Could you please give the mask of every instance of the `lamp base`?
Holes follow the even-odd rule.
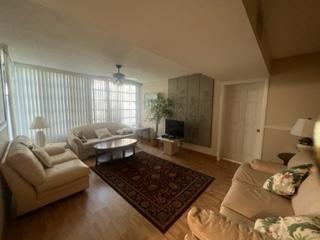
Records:
[[[36,143],[41,147],[44,147],[46,143],[45,135],[43,131],[44,130],[40,130],[36,132],[36,137],[35,135],[36,139]]]

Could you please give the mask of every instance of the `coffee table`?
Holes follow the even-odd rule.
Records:
[[[124,139],[117,139],[99,143],[94,145],[94,147],[96,155],[96,165],[100,164],[99,163],[99,158],[103,155],[105,160],[108,160],[108,155],[110,155],[110,160],[112,160],[116,159],[115,153],[123,152],[120,158],[121,159],[125,159],[123,158],[134,156],[135,154],[135,148],[137,141],[136,139],[126,138],[122,138]],[[132,149],[132,153],[129,152],[127,155],[126,150],[129,150]]]

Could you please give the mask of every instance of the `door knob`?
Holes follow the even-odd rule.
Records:
[[[257,132],[260,133],[260,129],[256,129]]]

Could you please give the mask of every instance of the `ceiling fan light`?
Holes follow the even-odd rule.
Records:
[[[120,70],[122,66],[123,65],[117,64],[116,63],[116,67],[118,71],[117,72],[113,74],[113,79],[116,84],[120,85],[122,84],[124,79],[125,79],[125,74],[121,73]]]
[[[122,73],[118,72],[113,74],[113,78],[119,80],[123,80],[125,77],[126,76]]]

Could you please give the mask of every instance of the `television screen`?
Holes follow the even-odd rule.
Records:
[[[165,133],[176,138],[184,138],[184,122],[182,121],[174,120],[170,119],[166,119],[165,124]]]

